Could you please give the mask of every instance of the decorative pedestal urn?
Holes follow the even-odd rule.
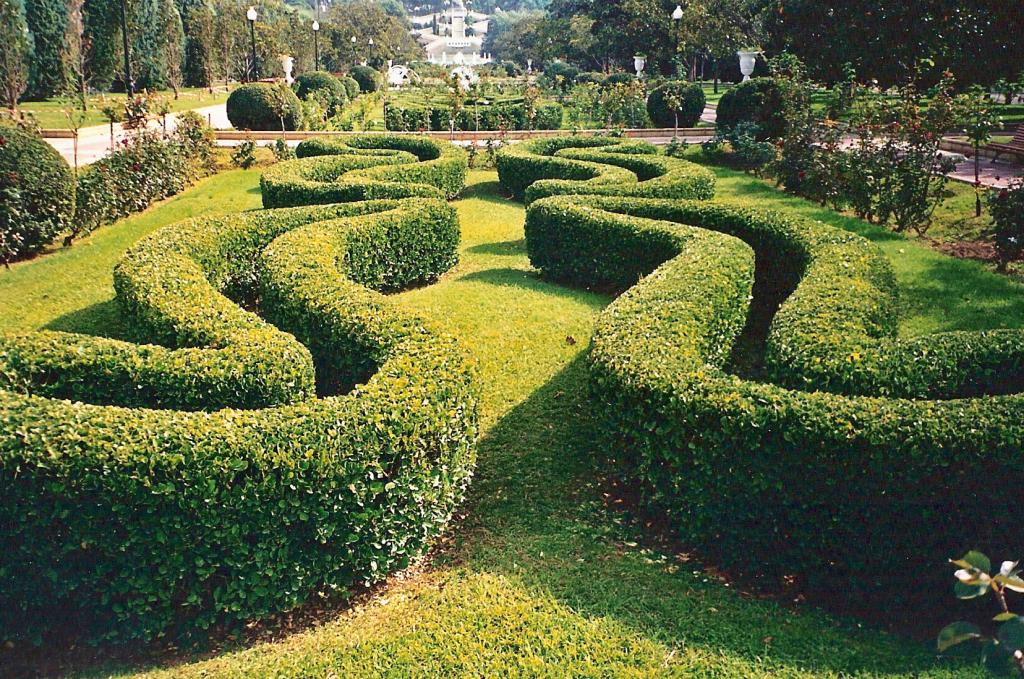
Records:
[[[759,54],[759,51],[750,51],[745,50],[736,52],[739,59],[740,70],[743,76],[743,80],[745,81],[749,80],[755,69],[756,59]]]
[[[294,79],[292,75],[293,65],[294,67],[294,58],[288,55],[281,55],[281,63],[284,73],[285,82],[289,85],[294,84]]]
[[[640,78],[646,65],[646,56],[644,55],[638,54],[634,56],[633,62],[634,68],[636,72],[637,78]]]

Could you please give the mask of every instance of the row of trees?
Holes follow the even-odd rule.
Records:
[[[20,96],[42,99],[69,92],[124,90],[124,43],[121,28],[122,0],[0,0],[0,11],[5,19],[0,26],[0,59],[4,64],[5,102],[12,106]],[[131,70],[135,87],[154,90],[212,86],[217,80],[244,80],[252,73],[250,33],[245,14],[250,0],[130,0],[125,2]],[[409,34],[406,21],[373,0],[346,0],[332,4],[320,17],[321,66],[336,71],[363,60],[379,65],[389,59],[415,59],[421,50]],[[259,18],[255,25],[256,49],[260,76],[281,76],[280,55],[288,54],[295,58],[296,72],[314,69],[312,12],[303,13],[281,0],[262,0],[257,4]]]
[[[736,69],[735,51],[747,47],[763,47],[768,54],[793,53],[805,61],[811,78],[829,83],[841,80],[847,63],[866,81],[877,80],[883,87],[903,82],[909,77],[931,85],[946,71],[954,73],[960,83],[991,85],[1002,78],[1014,79],[1024,62],[1024,15],[1019,2],[1000,0],[744,0],[552,0],[546,11],[508,12],[495,17],[484,49],[503,59],[541,63],[561,58],[585,70],[631,69],[633,55],[640,50],[648,56],[649,71],[699,73],[712,78],[717,67]],[[674,22],[670,17],[677,3],[683,8],[683,18]]]

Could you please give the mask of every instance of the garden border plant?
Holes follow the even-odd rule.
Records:
[[[0,500],[3,591],[0,595],[0,637],[37,640],[56,626],[78,625],[88,637],[120,639],[190,636],[215,624],[233,624],[295,606],[315,591],[342,591],[378,580],[416,557],[444,526],[463,493],[474,465],[478,397],[473,365],[451,337],[392,305],[378,293],[430,282],[456,263],[460,229],[455,211],[439,197],[452,189],[453,176],[426,172],[415,175],[438,184],[422,187],[423,197],[305,206],[193,219],[164,228],[131,248],[114,271],[117,302],[145,344],[52,331],[0,338]],[[373,160],[395,162],[377,139],[366,144]],[[236,304],[256,301],[268,322]],[[359,153],[359,137],[347,152]]]
[[[896,286],[887,260],[872,244],[855,234],[767,212],[702,202],[594,195],[562,195],[533,200],[527,209],[526,238],[531,261],[546,277],[574,285],[624,292],[599,318],[589,356],[594,401],[629,475],[641,481],[647,501],[666,512],[682,538],[704,547],[723,567],[775,578],[794,574],[810,585],[843,583],[848,595],[898,588],[898,583],[919,578],[921,567],[977,543],[1008,549],[1024,539],[1018,530],[986,530],[970,519],[1013,502],[1022,479],[1015,461],[1023,445],[1024,344],[1021,331],[939,334],[908,341],[896,340]],[[752,306],[782,306],[770,321],[765,349],[766,381],[745,379],[727,372],[734,347],[750,321]],[[557,176],[587,179],[585,174],[549,155],[532,158],[520,151],[515,161],[533,167],[530,178]],[[507,167],[503,185],[528,199],[533,189],[512,181]],[[612,184],[620,168],[606,168],[604,181]],[[577,192],[605,184],[575,181]]]

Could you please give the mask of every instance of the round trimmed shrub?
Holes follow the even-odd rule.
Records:
[[[352,67],[349,73],[350,77],[355,80],[358,84],[360,91],[364,93],[371,93],[377,91],[381,86],[381,75],[377,70],[369,66],[357,65]]]
[[[348,75],[345,75],[338,78],[344,87],[349,100],[354,100],[360,93],[360,85],[355,79]]]
[[[40,137],[16,126],[0,124],[0,263],[38,253],[60,233],[70,226],[74,211],[75,193],[74,179],[69,165],[57,151]]]
[[[581,72],[576,77],[576,84],[588,84],[604,85],[609,77],[605,74],[600,72]]]
[[[750,80],[733,86],[722,95],[717,108],[717,128],[725,133],[733,130],[740,122],[752,122],[758,126],[758,141],[776,139],[784,135],[787,125],[783,110],[783,104],[785,93],[782,85],[777,80],[770,78],[754,78]]]
[[[681,81],[670,81],[653,90],[647,99],[647,111],[655,127],[692,127],[698,122],[705,106],[706,100],[703,90],[698,84]],[[668,99],[673,95],[679,99],[680,107],[677,111],[670,107]]]
[[[294,86],[297,97],[304,100],[308,99],[311,94],[315,92],[326,101],[328,116],[333,116],[340,112],[347,103],[349,98],[345,86],[335,77],[329,73],[321,71],[300,74],[296,79]]]
[[[607,76],[605,83],[609,85],[623,84],[627,84],[634,81],[636,77],[634,74],[626,72],[616,72]]]
[[[553,61],[544,66],[543,73],[550,81],[553,86],[556,82],[556,78],[560,76],[563,78],[562,87],[566,88],[570,87],[574,84],[579,73],[579,69],[565,62],[559,61]]]
[[[231,93],[226,104],[228,118],[234,128],[241,130],[281,130],[282,124],[279,107],[283,108],[284,129],[295,130],[301,126],[301,109],[299,101],[294,92],[287,86],[268,83],[250,83],[239,86]]]

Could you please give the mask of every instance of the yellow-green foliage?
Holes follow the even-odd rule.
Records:
[[[71,617],[95,637],[146,638],[248,619],[294,606],[317,588],[345,590],[407,565],[444,526],[463,493],[474,466],[478,400],[472,365],[452,338],[389,303],[379,292],[431,282],[456,263],[460,228],[454,210],[436,197],[288,208],[193,219],[166,227],[135,245],[120,261],[113,276],[120,310],[146,345],[56,332],[0,340],[0,516],[4,521],[0,637],[30,638]],[[257,303],[264,319],[237,305]]]

